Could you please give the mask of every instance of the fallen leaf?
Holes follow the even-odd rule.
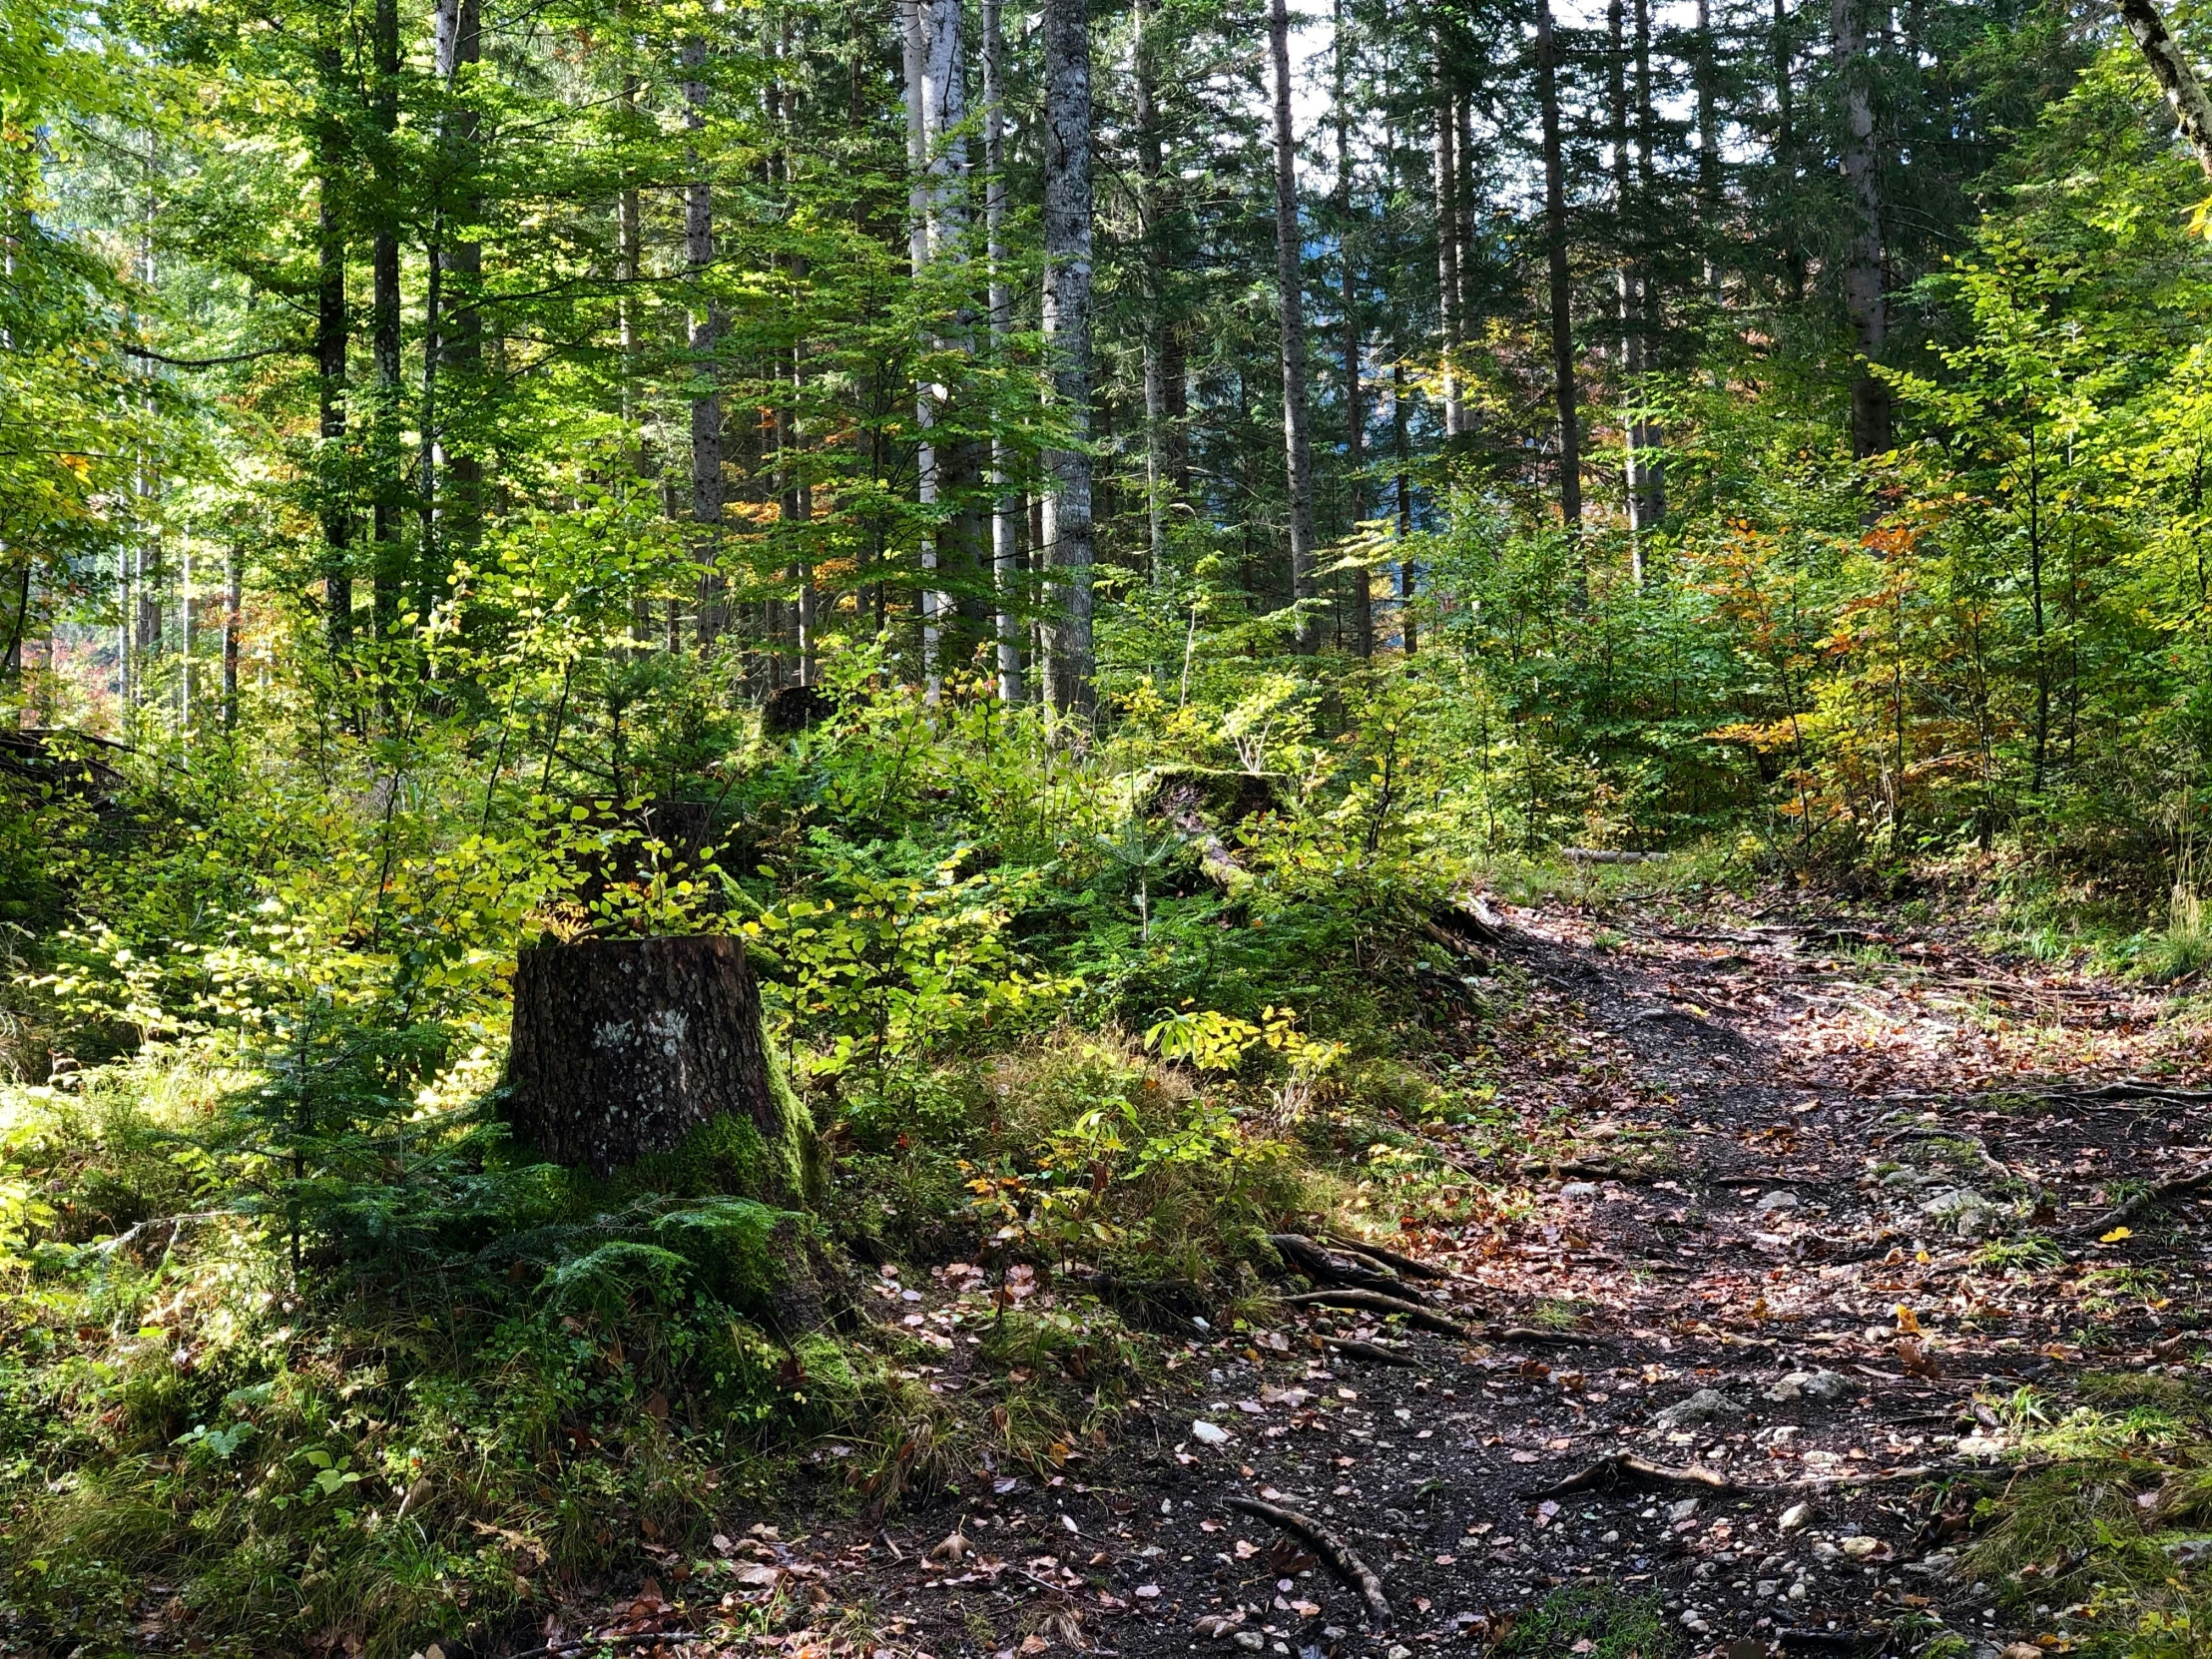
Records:
[[[2123,1241],[2131,1237],[2132,1233],[2131,1229],[2125,1226],[2119,1226],[2099,1236],[2099,1242],[2105,1244],[2111,1244]]]

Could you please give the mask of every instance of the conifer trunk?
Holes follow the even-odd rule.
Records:
[[[1001,355],[1012,325],[1012,289],[1006,275],[1006,195],[1004,141],[1004,63],[1000,0],[981,0],[984,115],[986,257],[989,265],[988,325],[994,363]],[[993,426],[990,460],[991,514],[991,556],[995,602],[994,627],[999,698],[1006,706],[1021,703],[1024,691],[1020,628],[1017,609],[1020,569],[1017,532],[1020,503],[1006,488],[1012,451],[1003,432]]]
[[[1447,439],[1458,434],[1464,424],[1454,356],[1461,337],[1459,249],[1458,170],[1455,152],[1456,120],[1442,33],[1433,36],[1433,54],[1430,66],[1434,115],[1432,154],[1433,194],[1437,247],[1437,274],[1444,433]]]
[[[725,581],[718,569],[723,502],[721,409],[717,356],[722,317],[706,290],[715,255],[713,187],[708,179],[699,174],[684,188],[686,257],[693,287],[688,328],[690,372],[694,382],[690,404],[693,523],[699,528],[696,554],[704,563],[696,637],[702,653],[712,650],[726,623]],[[695,36],[686,39],[681,50],[686,129],[696,134],[706,126],[707,84],[699,77],[707,58],[705,40]],[[696,149],[690,159],[695,170],[704,166]]]
[[[350,565],[351,514],[345,490],[338,484],[335,452],[343,446],[347,424],[345,399],[348,320],[345,283],[346,242],[339,194],[345,159],[341,126],[333,109],[320,111],[317,129],[317,269],[316,333],[318,432],[323,452],[321,519],[322,553],[322,590],[326,644],[334,655],[351,645],[352,591]],[[341,65],[334,47],[320,54],[324,96],[334,95]]]
[[[1088,437],[1092,343],[1092,106],[1088,0],[1045,0],[1042,31],[1044,81],[1043,329],[1053,399],[1078,443]],[[1084,448],[1054,448],[1045,458],[1051,480],[1043,505],[1042,544],[1056,576],[1047,668],[1053,707],[1088,718],[1094,707],[1092,467]]]
[[[1891,401],[1888,388],[1871,370],[1881,359],[1886,337],[1883,220],[1875,141],[1871,58],[1865,20],[1865,0],[1831,0],[1831,30],[1837,73],[1843,92],[1845,135],[1840,161],[1850,200],[1850,226],[1843,267],[1843,293],[1858,356],[1851,383],[1851,432],[1854,456],[1863,459],[1891,448]]]
[[[445,374],[467,386],[480,368],[482,353],[481,314],[474,301],[481,271],[481,244],[466,238],[443,241],[437,254],[441,291],[449,310],[436,321],[435,362]],[[432,464],[444,462],[446,503],[433,521],[441,543],[465,558],[481,538],[482,462],[450,434],[450,415],[440,415]],[[450,91],[464,68],[481,62],[480,0],[436,0],[436,73]],[[472,113],[457,118],[441,135],[451,171],[467,179],[475,174],[478,121]],[[623,230],[623,259],[631,260],[637,237],[637,202],[635,190],[625,192],[627,215]],[[443,571],[426,568],[425,579],[432,592],[444,592]],[[472,194],[464,194],[459,210],[472,220],[478,207]],[[438,556],[438,550],[427,544],[422,551],[425,562]],[[628,296],[623,307],[625,335],[630,331]],[[440,493],[433,482],[424,495],[434,501]],[[634,353],[634,341],[625,341],[625,360]],[[425,379],[434,372],[426,360]]]
[[[1270,0],[1270,46],[1273,69],[1280,347],[1282,366],[1291,589],[1294,604],[1298,606],[1295,640],[1298,651],[1313,652],[1318,644],[1318,623],[1307,608],[1314,595],[1313,481],[1307,401],[1307,372],[1295,148],[1288,42],[1289,22],[1285,0]]]
[[[396,626],[405,564],[400,527],[401,276],[397,219],[399,209],[396,171],[397,87],[399,60],[397,0],[374,0],[372,111],[379,145],[371,168],[377,187],[372,248],[372,353],[376,376],[376,408],[373,422],[372,569],[372,615],[377,639],[387,639]]]
[[[1334,0],[1334,93],[1341,292],[1346,410],[1346,452],[1347,530],[1356,531],[1364,516],[1363,464],[1365,410],[1362,379],[1363,358],[1355,252],[1352,235],[1353,186],[1347,98],[1348,42],[1344,0]],[[1374,654],[1374,625],[1371,574],[1364,565],[1349,572],[1354,651],[1365,660]]]
[[[1538,0],[1537,23],[1538,81],[1545,179],[1545,213],[1551,344],[1560,451],[1559,498],[1563,524],[1572,532],[1579,528],[1581,517],[1580,466],[1564,187],[1564,171],[1557,86],[1558,49],[1549,0]]]

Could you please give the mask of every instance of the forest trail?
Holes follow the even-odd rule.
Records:
[[[2039,1609],[2023,1628],[1953,1565],[1974,1503],[2015,1479],[2022,1422],[2005,1404],[2030,1386],[2055,1420],[2088,1375],[2184,1370],[2182,1320],[2201,1306],[2193,1189],[2114,1220],[2115,1198],[2212,1168],[2212,1098],[2177,1081],[2201,1066],[2201,1045],[2156,993],[1986,957],[1957,932],[1859,917],[1644,912],[1631,922],[1558,905],[1505,911],[1495,974],[1466,981],[1488,1006],[1461,1026],[1493,1049],[1501,1104],[1543,1147],[1509,1202],[1470,1180],[1465,1224],[1408,1230],[1391,1243],[1453,1274],[1402,1288],[1470,1329],[1465,1342],[1360,1312],[1277,1306],[1270,1325],[1186,1342],[1104,1451],[1078,1452],[1044,1484],[1014,1470],[878,1527],[838,1520],[722,1542],[724,1571],[630,1607],[628,1629],[650,1630],[746,1610],[780,1596],[792,1652],[864,1628],[895,1654],[1214,1651],[1403,1659],[1429,1652],[1480,1652],[1518,1620],[1517,1652],[1627,1653],[1535,1613],[1562,1585],[1658,1593],[1670,1647],[1644,1639],[1644,1654],[1914,1653],[1946,1626],[1988,1659],[2066,1626],[2068,1608]],[[1375,1571],[1391,1610],[1387,1629],[1371,1629],[1357,1588],[1236,1498],[1299,1510]],[[907,1324],[949,1331],[953,1293],[981,1284],[937,1271],[905,1305]],[[1371,1364],[1322,1347],[1327,1339],[1401,1343],[1417,1367]],[[963,1375],[956,1348],[934,1385],[988,1411],[991,1378]],[[1450,1021],[1456,981],[1437,970],[1439,1021]]]

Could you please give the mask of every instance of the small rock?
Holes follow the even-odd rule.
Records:
[[[1601,1189],[1594,1183],[1583,1181],[1565,1183],[1559,1190],[1559,1196],[1564,1199],[1575,1200],[1596,1199]]]
[[[1771,1599],[1781,1592],[1782,1586],[1779,1580],[1763,1579],[1756,1582],[1755,1593],[1759,1599]]]
[[[1863,1561],[1874,1555],[1882,1546],[1880,1540],[1867,1535],[1860,1535],[1845,1538],[1841,1542],[1841,1548],[1845,1555],[1853,1560]]]
[[[1700,1508],[1700,1500],[1696,1498],[1685,1498],[1671,1503],[1668,1507],[1667,1515],[1670,1522],[1678,1522],[1694,1516]]]
[[[1685,1611],[1680,1618],[1682,1625],[1695,1634],[1706,1634],[1709,1629],[1708,1623],[1698,1610],[1693,1608]]]
[[[1699,1388],[1685,1399],[1658,1412],[1653,1420],[1658,1427],[1667,1430],[1743,1416],[1747,1408],[1714,1388]]]
[[[1832,1370],[1790,1372],[1764,1391],[1764,1397],[1779,1402],[1804,1397],[1825,1401],[1842,1397],[1851,1390],[1850,1381]]]
[[[1780,1516],[1778,1522],[1779,1529],[1784,1532],[1794,1531],[1804,1526],[1812,1516],[1812,1505],[1807,1502],[1800,1502],[1790,1506]]]
[[[1755,1213],[1780,1213],[1795,1210],[1800,1206],[1800,1200],[1794,1192],[1778,1189],[1762,1196],[1754,1207]]]
[[[1989,1201],[1971,1188],[1939,1188],[1918,1205],[1922,1214],[1936,1218],[1951,1218],[1967,1212],[1978,1211],[1985,1212],[1990,1209]]]
[[[1955,1221],[1954,1231],[1957,1238],[1967,1241],[1978,1240],[1988,1232],[1990,1227],[1990,1218],[1987,1212],[1975,1209],[1960,1212]]]
[[[1412,1659],[1411,1650],[1401,1644],[1395,1644],[1386,1651],[1385,1659]]]
[[[1231,1436],[1226,1430],[1215,1424],[1202,1419],[1192,1421],[1191,1430],[1192,1437],[1209,1446],[1218,1446],[1227,1442]]]
[[[1252,1651],[1259,1651],[1265,1646],[1265,1637],[1257,1630],[1237,1630],[1231,1637],[1232,1642],[1238,1647]]]

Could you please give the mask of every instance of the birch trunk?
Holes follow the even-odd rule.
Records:
[[[1318,644],[1318,621],[1308,613],[1314,590],[1313,481],[1307,402],[1307,374],[1295,145],[1288,42],[1289,26],[1286,0],[1270,0],[1270,46],[1273,69],[1280,343],[1283,387],[1286,476],[1288,493],[1291,595],[1297,610],[1295,642],[1300,653],[1313,652]]]

